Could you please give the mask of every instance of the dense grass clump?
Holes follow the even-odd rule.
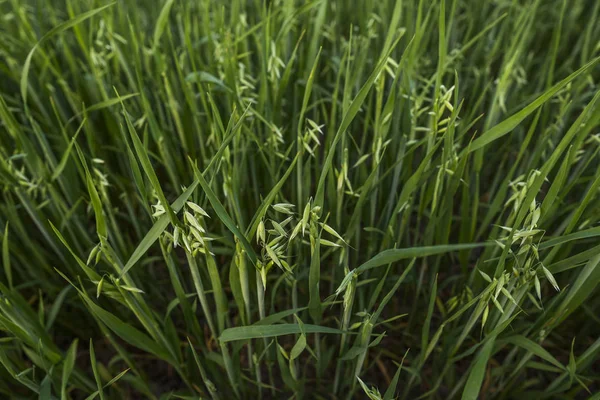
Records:
[[[64,0],[30,1],[0,0],[0,220],[2,264],[0,271],[0,397],[19,399],[252,399],[256,398],[335,399],[580,399],[600,392],[600,86],[600,2],[595,0],[478,0],[392,1],[320,0],[144,1]]]

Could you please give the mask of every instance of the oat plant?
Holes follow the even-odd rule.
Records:
[[[7,399],[459,399],[600,399],[600,2],[593,0],[379,0],[252,0],[210,1],[0,0],[0,396]]]

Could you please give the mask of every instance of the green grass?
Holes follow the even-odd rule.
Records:
[[[0,0],[0,215],[2,266],[0,273],[0,397],[19,399],[250,399],[254,398],[359,399],[580,399],[600,393],[600,133],[600,2],[590,0],[282,1],[208,1]]]

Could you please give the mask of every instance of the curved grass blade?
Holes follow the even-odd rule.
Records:
[[[600,254],[590,259],[570,288],[566,296],[557,311],[560,315],[558,317],[558,322],[562,321],[575,310],[592,294],[593,294],[596,287],[600,282]]]
[[[472,249],[480,247],[492,245],[491,243],[467,243],[465,244],[456,244],[418,247],[386,250],[380,253],[361,265],[352,272],[357,273],[361,273],[367,270],[404,259],[419,258],[467,249]]]
[[[495,340],[489,340],[479,352],[471,368],[462,396],[462,400],[476,400],[479,398],[479,394],[486,370],[487,363],[491,355]]]
[[[165,360],[172,360],[168,353],[146,335],[130,325],[124,322],[109,312],[105,310],[96,304],[84,294],[80,293],[82,298],[92,313],[96,316],[110,329],[122,339],[131,345],[153,354],[158,357]]]
[[[156,23],[154,32],[153,37],[153,47],[156,48],[165,30],[168,20],[170,11],[173,5],[174,0],[167,0],[162,8]]]
[[[63,365],[61,385],[61,400],[67,400],[67,388],[70,376],[72,372],[74,367],[77,354],[78,339],[75,339],[69,348],[66,355]]]
[[[68,145],[66,150],[62,157],[53,174],[52,175],[51,180],[56,180],[60,175],[66,166],[74,144],[78,136],[86,122],[87,118],[84,118],[78,129],[76,131]]]
[[[116,3],[114,2],[101,7],[100,7],[78,15],[71,19],[62,23],[49,31],[45,34],[42,37],[30,51],[24,63],[20,83],[20,89],[25,107],[27,107],[27,95],[28,77],[32,59],[33,56],[38,47],[50,37],[56,34],[64,31],[88,19]]]
[[[407,350],[403,357],[391,382],[383,396],[383,400],[392,400],[394,397],[398,383],[403,364],[409,350]]]
[[[465,149],[461,152],[460,157],[466,156],[469,153],[481,148],[507,134],[520,124],[524,119],[549,100],[557,93],[578,77],[588,71],[600,61],[600,57],[597,57],[583,66],[555,85],[546,91],[535,100],[524,108],[510,117],[499,123],[484,133],[472,142],[469,147]]]
[[[550,363],[551,364],[563,370],[566,370],[565,366],[561,363],[539,344],[534,342],[522,335],[514,335],[516,336],[511,336],[503,340],[504,341],[514,345],[520,347]]]
[[[97,393],[99,394],[101,400],[105,400],[101,378],[98,371],[98,367],[94,348],[92,339],[90,339],[89,346],[90,361],[92,368],[93,373],[98,389]]]
[[[76,114],[68,120],[67,124],[73,121],[78,117],[82,115],[87,115],[89,112],[101,110],[105,108],[108,108],[115,105],[121,104],[122,101],[138,96],[139,96],[139,93],[133,93],[124,95],[109,99],[92,105],[84,109]]]
[[[4,271],[7,281],[8,286],[12,291],[13,285],[12,272],[10,258],[8,238],[8,233],[9,223],[7,222],[5,226],[4,234],[2,240],[2,258]]]
[[[96,228],[98,236],[102,242],[107,238],[107,228],[102,207],[102,203],[99,195],[89,170],[83,153],[77,143],[73,141],[80,159],[80,161],[83,166],[85,171],[86,183],[92,205],[96,219]]]
[[[47,332],[49,332],[64,302],[67,295],[70,291],[72,287],[70,286],[66,286],[61,291],[56,297],[52,306],[48,314],[48,315],[45,327]]]
[[[252,339],[259,338],[275,337],[284,335],[297,334],[303,333],[299,324],[278,324],[276,325],[256,325],[236,327],[225,329],[219,338],[220,342],[227,342],[231,341]],[[322,326],[308,324],[304,324],[302,329],[306,333],[343,334],[344,332],[338,329]]]
[[[548,248],[557,246],[571,241],[582,239],[586,239],[595,237],[600,236],[600,227],[596,227],[558,237],[542,242],[538,247],[539,250],[547,249]]]

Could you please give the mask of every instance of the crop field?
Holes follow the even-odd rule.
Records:
[[[119,0],[0,0],[0,399],[80,400],[257,399],[432,399],[600,399],[600,43],[600,0]]]

